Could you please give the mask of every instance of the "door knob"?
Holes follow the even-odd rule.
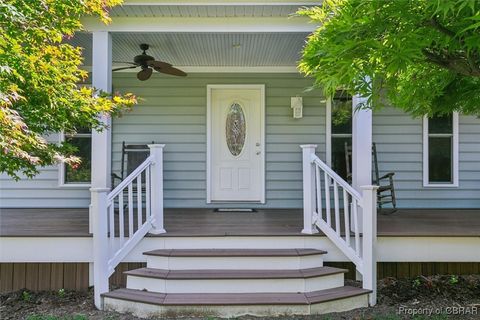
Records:
[[[257,151],[256,154],[256,155],[260,155],[261,153],[261,151]]]

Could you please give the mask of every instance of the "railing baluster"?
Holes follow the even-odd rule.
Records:
[[[321,177],[319,168],[316,164],[315,166],[315,170],[316,186],[316,190],[317,206],[317,210],[318,218],[321,219],[322,219],[323,212],[322,211],[321,184]]]
[[[361,255],[360,244],[359,230],[358,219],[357,200],[356,199],[352,199],[352,211],[354,227],[355,239],[355,250],[358,256],[360,256]]]
[[[115,232],[115,226],[114,215],[115,217],[114,210],[115,209],[114,206],[115,202],[114,200],[110,203],[109,210],[109,236],[110,250],[112,253],[114,249],[115,250],[114,246]]]
[[[326,211],[326,218],[327,224],[330,228],[331,226],[331,206],[330,191],[329,182],[330,178],[326,172],[324,172],[324,179],[325,191]]]
[[[128,185],[128,231],[129,237],[130,239],[133,235],[133,182]]]
[[[142,192],[142,180],[141,175],[142,177],[141,173],[137,178],[137,230],[140,229],[140,228],[142,224],[142,214],[143,216],[142,207],[142,199],[143,201]]]
[[[119,233],[120,247],[122,246],[125,240],[124,235],[125,235],[124,216],[124,193],[122,189],[122,193],[121,191],[118,196],[119,202]]]
[[[338,186],[336,181],[334,180],[333,186],[334,188],[334,203],[335,223],[336,234],[340,236],[340,226],[339,201]]]
[[[145,197],[146,215],[146,219],[149,219],[151,214],[150,193],[151,195],[150,182],[150,166],[146,168],[145,173],[146,173],[145,180],[146,188],[145,193]]]
[[[308,225],[310,213],[316,211],[319,216],[316,225],[356,266],[357,270],[364,277],[363,288],[374,291],[369,297],[370,305],[374,305],[376,300],[375,295],[376,286],[375,281],[376,272],[375,268],[376,260],[375,256],[376,236],[376,198],[377,186],[364,186],[362,195],[326,164],[316,156],[311,146],[305,144],[303,148],[303,171],[304,219],[304,225]],[[322,203],[321,176],[323,170],[325,193],[325,209],[326,219],[323,219]],[[341,221],[340,204],[340,196],[343,196],[343,216],[344,222]],[[363,210],[363,218],[359,217],[359,210]],[[333,198],[330,194],[330,187],[333,187]],[[335,219],[335,226],[332,226],[332,219]],[[315,201],[310,204],[310,200],[316,197]],[[341,235],[344,227],[345,236]],[[350,234],[353,229],[354,235]],[[338,191],[340,186],[342,190]]]
[[[350,246],[350,226],[349,207],[349,203],[350,203],[349,199],[349,195],[345,189],[343,189],[343,197],[344,217],[345,235],[345,239],[348,246]]]

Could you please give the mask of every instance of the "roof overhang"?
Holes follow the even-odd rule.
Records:
[[[223,70],[253,72],[259,70],[282,71],[294,71],[307,35],[319,27],[308,19],[294,14],[301,7],[319,5],[320,1],[255,1],[251,0],[241,1],[228,0],[222,1],[193,0],[185,2],[160,0],[154,1],[126,0],[122,6],[114,7],[111,11],[112,22],[106,26],[96,17],[85,17],[82,21],[86,32],[95,32],[99,31],[112,33],[114,61],[128,61],[139,52],[138,45],[142,43],[148,43],[152,46],[150,52],[153,56],[183,67],[191,72],[216,69],[219,73]],[[85,38],[72,42],[86,48],[85,63],[89,65],[91,45],[90,40]]]

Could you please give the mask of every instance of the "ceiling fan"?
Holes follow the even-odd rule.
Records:
[[[146,54],[146,52],[149,48],[149,44],[140,44],[140,48],[143,52],[143,53],[134,57],[133,62],[119,62],[124,63],[131,64],[131,66],[112,69],[112,71],[117,71],[127,69],[131,69],[139,67],[142,69],[137,73],[137,78],[142,81],[144,81],[150,78],[154,69],[158,72],[176,76],[187,76],[187,74],[181,70],[175,68],[170,64],[166,62],[160,61],[156,61],[154,57]]]

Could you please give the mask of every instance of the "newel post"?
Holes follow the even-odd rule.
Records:
[[[315,226],[314,215],[314,210],[316,209],[315,188],[315,169],[314,164],[312,161],[312,156],[315,155],[315,150],[318,145],[301,145],[303,158],[302,162],[303,174],[303,198],[304,220],[304,227],[301,232],[306,234],[310,234],[317,233],[318,231]]]
[[[103,302],[100,295],[109,291],[109,281],[108,262],[109,254],[107,228],[108,223],[107,206],[107,196],[110,190],[109,188],[91,188],[91,206],[93,214],[92,216],[93,236],[93,255],[94,263],[93,267],[94,275],[94,300],[95,306],[99,309],[103,309]]]
[[[377,233],[377,208],[376,203],[378,186],[369,185],[367,186],[361,186],[363,198],[363,226],[362,245],[363,249],[362,258],[364,264],[363,281],[363,289],[373,290],[369,297],[369,302],[370,306],[376,305],[377,283],[377,259],[376,255]]]
[[[150,196],[151,202],[152,225],[153,229],[149,233],[158,234],[165,233],[164,224],[163,183],[163,150],[165,146],[164,144],[153,144],[149,145],[150,150],[150,155],[154,157],[153,164],[151,167],[151,198]]]

